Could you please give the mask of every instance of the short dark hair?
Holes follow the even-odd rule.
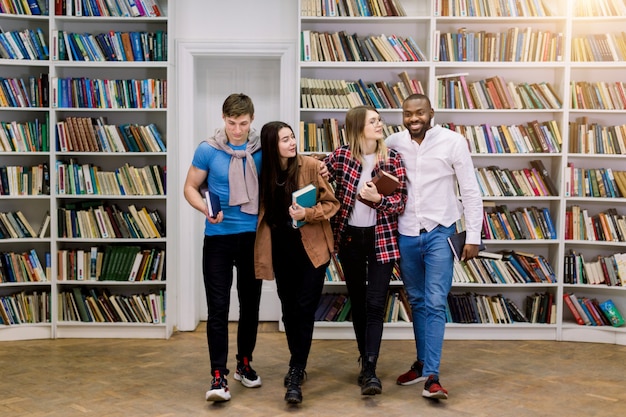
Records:
[[[423,94],[417,93],[416,93],[408,96],[404,101],[405,102],[407,102],[413,100],[425,100],[428,104],[429,108],[432,108],[432,105],[430,100],[428,96]]]
[[[245,115],[250,115],[252,118],[254,115],[254,106],[252,101],[250,97],[242,93],[235,93],[228,96],[224,102],[222,108],[222,112],[224,116],[229,117],[237,117]]]

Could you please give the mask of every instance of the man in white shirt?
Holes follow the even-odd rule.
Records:
[[[386,140],[388,146],[399,151],[404,158],[407,172],[408,199],[404,214],[400,215],[398,223],[401,273],[412,310],[413,324],[417,354],[417,360],[408,372],[398,377],[397,384],[409,385],[426,380],[422,396],[435,399],[448,399],[448,394],[439,381],[439,371],[446,319],[446,301],[452,282],[454,260],[447,238],[456,232],[455,223],[463,216],[467,233],[462,258],[467,259],[477,256],[481,237],[482,217],[482,200],[467,142],[462,135],[438,125],[430,125],[434,114],[429,98],[419,93],[408,97],[403,104],[403,124],[407,130],[390,135]],[[460,191],[461,202],[456,191]]]

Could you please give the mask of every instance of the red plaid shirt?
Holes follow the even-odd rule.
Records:
[[[399,259],[400,255],[397,240],[398,215],[403,213],[407,198],[406,177],[406,172],[403,160],[400,154],[393,149],[388,149],[388,159],[384,162],[378,162],[372,173],[373,178],[381,169],[399,178],[401,184],[395,192],[382,198],[381,202],[376,205],[375,245],[377,259],[379,263],[387,263]],[[354,159],[348,146],[344,145],[325,157],[325,162],[329,172],[329,179],[335,183],[335,195],[341,204],[340,209],[331,219],[335,241],[335,249],[338,248],[347,226],[352,209],[356,203],[357,187],[361,175],[362,165],[358,160]]]

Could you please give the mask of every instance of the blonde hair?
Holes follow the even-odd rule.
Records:
[[[366,117],[368,111],[373,111],[379,114],[379,113],[375,107],[365,105],[363,106],[357,106],[350,109],[348,111],[345,118],[345,127],[347,143],[350,147],[353,157],[362,163],[363,161],[363,148],[364,130],[367,124]],[[377,145],[376,150],[377,160],[382,161],[386,160],[387,156],[387,148],[383,137],[377,140]]]

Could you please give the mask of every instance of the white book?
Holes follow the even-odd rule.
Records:
[[[76,279],[80,281],[85,280],[85,251],[81,249],[80,249],[76,251]]]
[[[143,251],[139,251],[136,255],[128,277],[129,282],[130,281],[134,281],[136,280],[140,265],[144,255]]]

